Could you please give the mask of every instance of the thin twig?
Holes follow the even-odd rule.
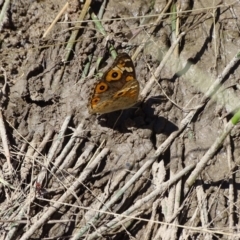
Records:
[[[232,154],[231,139],[230,135],[228,135],[226,141],[227,157],[229,170],[231,175],[229,179],[229,200],[228,198],[229,204],[229,229],[234,229],[235,224],[234,215],[234,178],[234,173],[230,172],[233,170],[234,166],[233,158]],[[225,119],[224,118],[224,122],[225,126],[227,124],[227,120]]]
[[[8,0],[5,0],[3,5],[2,8],[0,15],[0,31],[2,31],[3,23],[4,19],[7,15],[7,10],[9,9],[10,3],[12,1]]]
[[[157,219],[158,213],[158,211],[157,213],[161,200],[162,199],[157,199],[152,205],[152,209],[150,221],[149,220],[147,227],[146,225],[146,230],[144,234],[144,238],[142,239],[147,240],[153,239],[151,237],[151,235],[153,230],[154,224],[154,220]]]
[[[10,153],[8,145],[8,140],[5,126],[2,112],[2,109],[0,109],[0,133],[2,141],[4,152],[7,162],[8,166],[9,172],[12,172],[13,170],[13,166],[12,168],[10,157]]]
[[[4,151],[8,166],[9,173],[12,173],[13,171],[13,169],[10,158],[10,153],[8,145],[8,141],[7,134],[4,122],[4,119],[2,111],[3,107],[2,105],[4,104],[6,96],[7,79],[7,75],[5,70],[2,66],[1,69],[4,73],[4,83],[3,87],[0,91],[1,96],[0,103],[1,101],[0,112],[0,133],[2,141]]]
[[[51,30],[62,15],[66,10],[68,8],[69,4],[67,1],[64,6],[57,15],[56,17],[51,24],[47,29],[43,35],[42,39],[43,37],[44,39]]]
[[[203,190],[203,186],[202,185],[198,185],[196,188],[198,204],[198,206],[200,213],[201,223],[203,228],[207,228],[209,225],[208,217],[207,204],[207,199],[205,194]],[[210,239],[208,233],[206,236],[204,233],[204,239]]]
[[[49,161],[50,162],[52,161],[55,155],[60,143],[64,140],[65,134],[69,125],[71,118],[72,120],[72,116],[71,114],[67,116],[64,121],[59,132],[56,136],[53,141],[53,143],[48,153],[47,158]]]

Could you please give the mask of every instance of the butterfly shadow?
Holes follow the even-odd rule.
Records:
[[[98,122],[102,127],[106,127],[117,131],[121,133],[125,133],[130,132],[135,130],[133,129],[150,129],[157,133],[163,133],[169,136],[173,132],[178,130],[178,127],[173,123],[167,119],[161,116],[155,114],[155,105],[163,103],[162,96],[156,96],[153,98],[148,98],[145,102],[141,102],[137,103],[134,107],[128,109],[116,111],[114,112],[103,114],[97,117]]]

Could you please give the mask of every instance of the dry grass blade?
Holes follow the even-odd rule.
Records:
[[[5,154],[6,159],[7,161],[9,172],[12,172],[13,170],[13,166],[12,168],[10,157],[10,153],[8,145],[8,140],[5,127],[2,111],[2,109],[0,109],[0,133],[2,141]]]
[[[235,189],[234,182],[234,174],[233,172],[229,178],[230,179],[229,192],[229,216],[230,214],[229,223],[229,229],[234,229],[235,224],[234,215],[234,187]],[[229,171],[232,171],[234,168],[235,164],[233,160],[232,151],[231,142],[231,138],[229,134],[226,139],[227,152],[227,156],[228,160]],[[225,119],[224,118],[224,122],[225,126],[227,124],[227,120]]]
[[[0,15],[0,30],[1,32],[4,22],[4,18],[6,18],[7,12],[8,9],[10,4],[10,0],[5,0],[7,1],[4,1],[3,7],[2,7]]]
[[[10,153],[8,145],[8,140],[5,126],[3,117],[2,108],[3,110],[3,105],[6,100],[6,95],[7,79],[7,75],[5,69],[1,67],[1,68],[4,73],[4,83],[3,87],[0,91],[1,98],[0,117],[0,133],[2,141],[4,151],[8,166],[8,170],[11,175],[13,171],[13,169],[10,158]]]

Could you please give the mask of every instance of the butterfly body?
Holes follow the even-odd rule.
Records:
[[[139,84],[136,78],[135,69],[132,61],[130,57],[127,53],[122,53],[117,57],[110,68],[106,71],[102,77],[99,82],[97,82],[94,88],[92,96],[90,97],[88,105],[89,113],[97,113],[101,114],[129,108],[136,104],[139,94]]]

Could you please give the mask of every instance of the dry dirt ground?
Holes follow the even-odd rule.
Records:
[[[239,239],[240,185],[238,164],[240,160],[239,123],[228,133],[226,128],[239,105],[240,71],[237,53],[240,48],[240,1],[219,0],[179,1],[166,7],[170,1],[164,0],[127,0],[90,1],[90,8],[79,1],[49,0],[22,0],[12,1],[2,0],[0,22],[1,111],[0,118],[1,149],[0,166],[0,239]],[[138,103],[133,108],[101,115],[89,115],[88,102],[90,92],[97,80],[96,74],[105,70],[112,61],[110,46],[119,53],[126,52],[132,56],[141,90]],[[94,20],[94,12],[101,20],[104,34]],[[212,87],[217,81],[220,85],[212,91]],[[82,13],[85,22],[79,22]],[[176,8],[179,18],[174,18]],[[198,172],[199,163],[204,163]],[[172,52],[169,47],[176,45]],[[225,137],[219,139],[225,131]],[[101,57],[100,65],[96,64]],[[53,22],[59,13],[59,18]],[[180,41],[175,41],[179,35]]]

